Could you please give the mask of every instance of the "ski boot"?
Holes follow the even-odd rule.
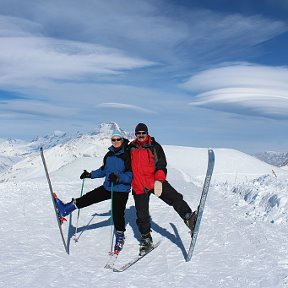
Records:
[[[72,201],[68,203],[64,204],[59,198],[55,198],[55,200],[56,206],[61,217],[63,218],[68,215],[76,209],[77,207],[73,198]]]
[[[139,256],[143,256],[144,255],[153,249],[153,241],[150,233],[146,233],[148,234],[142,234],[142,239],[141,237],[140,243]]]
[[[122,249],[124,245],[125,238],[124,233],[123,231],[117,231],[116,234],[116,239],[114,249],[114,254],[117,254],[117,256]]]
[[[192,213],[187,213],[184,218],[184,222],[191,231],[192,234],[196,223],[197,217],[197,211],[199,210],[197,210]]]

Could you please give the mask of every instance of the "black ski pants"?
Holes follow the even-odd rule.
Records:
[[[149,201],[151,193],[154,193],[154,188],[146,193],[142,194],[138,194],[138,195],[133,192],[134,199],[137,217],[136,223],[141,234],[148,234],[151,230],[151,225],[149,209]],[[192,213],[191,209],[187,203],[183,199],[183,195],[176,191],[167,181],[162,182],[162,193],[159,198],[163,201],[170,206],[172,206],[182,219],[184,219],[187,213]]]
[[[127,201],[128,201],[129,193],[125,192],[118,192],[114,191],[113,194],[112,212],[114,225],[116,231],[125,231],[125,212]],[[79,209],[92,205],[92,204],[101,202],[106,200],[111,199],[111,192],[106,190],[103,186],[101,186],[87,193],[81,197],[75,200],[77,208]]]

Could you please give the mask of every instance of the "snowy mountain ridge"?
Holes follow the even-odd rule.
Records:
[[[55,130],[52,135],[39,136],[32,140],[31,142],[17,139],[0,139],[0,152],[2,156],[12,157],[19,156],[24,156],[35,152],[39,152],[40,147],[44,147],[46,149],[59,145],[64,144],[68,142],[82,137],[83,136],[97,136],[100,140],[105,138],[110,139],[112,131],[117,129],[121,131],[125,137],[130,138],[134,136],[120,128],[118,124],[114,122],[108,123],[102,123],[98,125],[95,129],[89,133],[85,134],[78,132],[71,134],[58,130]]]
[[[265,151],[267,152],[258,153],[254,154],[255,157],[267,163],[278,167],[282,167],[287,166],[288,168],[288,152],[281,152],[269,151]]]
[[[35,164],[34,160],[39,162],[39,151],[42,146],[44,150],[55,149],[52,151],[60,150],[55,154],[63,158],[63,153],[69,154],[71,152],[70,158],[75,158],[85,156],[101,156],[110,144],[110,138],[113,130],[117,129],[121,131],[126,138],[131,139],[132,135],[122,129],[114,122],[109,123],[102,123],[98,125],[95,130],[87,134],[83,134],[79,132],[70,135],[65,132],[57,130],[51,135],[49,135],[42,137],[38,137],[29,142],[21,140],[14,140],[10,139],[6,140],[2,139],[0,141],[0,161],[1,159],[0,171],[4,174],[0,177],[0,181],[4,179],[6,174],[10,174],[14,171],[26,166],[28,167]],[[70,161],[67,159],[63,161],[63,165],[67,164]]]

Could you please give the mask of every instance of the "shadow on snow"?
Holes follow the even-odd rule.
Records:
[[[151,227],[153,231],[161,235],[169,240],[178,246],[182,253],[185,259],[187,255],[187,252],[182,241],[177,228],[173,223],[170,223],[174,233],[169,232],[168,230],[155,223],[152,219],[151,223]],[[93,230],[99,228],[109,226],[111,225],[110,217],[107,219],[96,223],[92,223],[92,222],[96,216],[111,216],[110,211],[105,213],[99,214],[97,213],[93,214],[91,218],[87,224],[77,228],[77,232],[78,236],[77,239],[79,239],[85,231]],[[141,237],[141,235],[138,229],[136,222],[136,210],[134,206],[131,206],[125,210],[126,225],[129,225],[132,229],[135,238],[139,241]],[[69,255],[69,249],[71,240],[75,233],[76,227],[72,225],[72,214],[70,214],[69,223],[68,235],[67,239],[68,253]]]

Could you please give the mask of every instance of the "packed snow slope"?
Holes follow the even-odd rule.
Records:
[[[154,241],[161,240],[160,246],[125,272],[117,273],[103,268],[108,258],[111,238],[110,215],[110,201],[95,204],[80,211],[78,234],[80,240],[75,244],[73,237],[77,215],[75,211],[64,225],[65,234],[69,244],[69,255],[65,253],[58,230],[46,179],[38,149],[32,150],[25,156],[6,162],[9,168],[5,167],[0,178],[1,256],[0,287],[32,288],[45,287],[165,287],[169,286],[178,287],[288,287],[287,233],[288,183],[288,171],[267,164],[239,151],[228,149],[214,149],[216,159],[215,168],[192,261],[186,264],[185,259],[190,240],[187,228],[173,209],[152,194],[150,201],[150,209]],[[72,197],[79,197],[82,181],[78,178],[84,169],[91,170],[99,167],[109,144],[109,126],[106,134],[101,132],[88,135],[82,135],[43,147],[54,190],[63,201],[70,201]],[[207,167],[208,149],[163,145],[168,161],[168,181],[182,194],[193,210],[197,207]],[[137,255],[139,235],[135,221],[135,211],[132,194],[128,202],[126,213],[126,240],[124,248],[119,257],[117,266],[125,262]],[[102,179],[85,179],[84,194],[102,183]]]

